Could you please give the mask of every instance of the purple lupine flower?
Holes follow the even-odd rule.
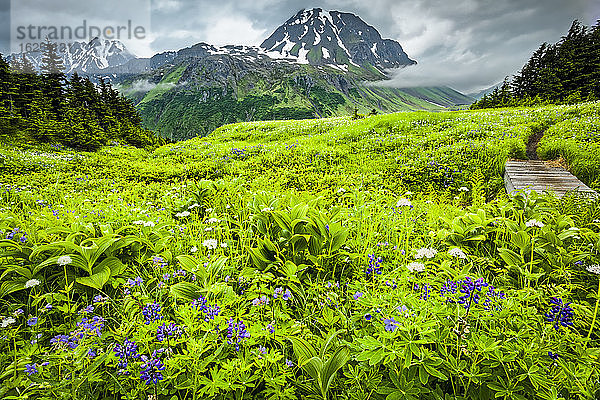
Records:
[[[273,334],[275,331],[275,330],[274,326],[270,323],[264,328],[269,331],[269,333]]]
[[[381,257],[376,257],[375,254],[370,254],[368,255],[369,259],[369,266],[366,270],[366,274],[368,275],[375,274],[381,274],[381,270],[380,267],[383,260]]]
[[[363,293],[358,291],[353,295],[354,300],[358,300],[359,298],[363,296]]]
[[[142,310],[142,313],[145,319],[145,324],[148,325],[154,321],[160,320],[164,317],[160,314],[162,307],[156,302],[152,302],[154,303],[149,303],[144,306]]]
[[[286,359],[285,363],[287,367],[293,367],[294,365],[294,364],[291,360],[287,359]]]
[[[170,337],[180,338],[181,334],[181,329],[175,323],[171,322],[168,326],[164,323],[157,328],[156,339],[161,342]]]
[[[154,384],[155,385],[159,383],[163,378],[161,371],[165,371],[165,366],[157,356],[157,352],[154,352],[151,358],[145,356],[141,356],[143,363],[141,367],[142,369],[140,373],[140,379],[145,381],[146,385]]]
[[[234,344],[236,351],[240,351],[240,344],[242,340],[250,337],[251,335],[247,332],[246,327],[242,319],[236,322],[231,318],[228,323],[227,332],[228,344]]]
[[[570,306],[570,302],[563,304],[562,298],[552,297],[550,301],[551,307],[550,311],[544,314],[547,322],[552,322],[556,331],[560,330],[561,326],[567,327],[574,325],[572,320],[574,311]]]
[[[117,343],[114,348],[114,353],[120,360],[117,366],[120,370],[119,373],[124,375],[128,375],[128,372],[124,370],[127,368],[129,361],[137,359],[141,356],[138,353],[138,345],[133,340],[129,341],[126,337],[123,344],[123,345]]]
[[[276,299],[283,294],[283,288],[279,287],[274,290],[273,298],[274,297]]]
[[[370,321],[372,319],[372,315],[369,313],[368,313],[364,315],[365,320]]]
[[[38,322],[38,318],[36,317],[32,317],[27,320],[27,325],[31,327],[35,326]]]

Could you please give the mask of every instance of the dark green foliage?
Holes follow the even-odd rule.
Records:
[[[258,95],[250,95],[238,100],[231,91],[224,94],[221,89],[213,88],[194,93],[179,91],[170,91],[164,94],[161,98],[144,103],[139,107],[144,115],[155,115],[153,119],[144,121],[148,127],[158,131],[174,140],[183,140],[198,136],[203,137],[222,125],[232,123],[265,120],[281,120],[314,118],[314,111],[303,107],[292,107],[280,106],[277,98],[268,94]]]
[[[26,57],[14,58],[10,67],[0,56],[0,138],[17,142],[57,143],[80,150],[94,150],[113,141],[121,142],[140,147],[159,144],[165,141],[156,137],[150,132],[141,128],[141,118],[131,102],[101,79],[99,85],[95,85],[87,78],[82,78],[76,72],[69,79],[61,72],[62,66],[53,43],[46,43],[43,56],[42,75],[37,75],[31,63]]]
[[[584,101],[593,101],[600,98],[600,45],[600,21],[594,26],[590,28],[583,25],[576,19],[567,34],[556,44],[543,43],[534,53],[518,74],[513,77],[512,81],[505,80],[501,88],[497,88],[491,93],[472,105],[471,109],[479,109],[483,108],[555,103],[575,104]]]
[[[310,93],[309,98],[316,108],[320,110],[323,114],[323,116],[330,116],[335,115],[335,112],[338,106],[345,104],[345,100],[343,96],[338,93],[333,92],[329,92],[319,87],[314,87]]]

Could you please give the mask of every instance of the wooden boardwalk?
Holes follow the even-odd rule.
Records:
[[[558,167],[552,167],[542,161],[532,160],[521,161],[519,160],[511,160],[506,163],[504,178],[506,191],[510,194],[516,194],[520,193],[529,194],[532,190],[539,193],[548,192],[552,192],[559,197],[563,196],[568,192],[577,192],[583,195],[593,197],[599,194],[577,179],[574,175],[562,168]]]

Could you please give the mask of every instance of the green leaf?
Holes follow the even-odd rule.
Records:
[[[66,254],[71,258],[72,262],[66,266],[69,267],[75,267],[81,269],[85,271],[90,275],[93,273],[88,264],[86,259],[82,256],[78,254]],[[52,265],[57,265],[57,261],[62,256],[54,256],[44,261],[36,266],[33,270],[33,275],[35,275],[45,268]]]
[[[419,379],[422,384],[422,385],[426,385],[428,382],[429,376],[427,372],[423,366],[419,366],[418,371]]]
[[[335,376],[336,372],[346,364],[350,360],[350,355],[348,350],[345,345],[338,348],[334,354],[325,364],[321,375],[322,377],[322,392],[327,393]]]
[[[80,277],[76,279],[77,282],[83,285],[94,288],[100,290],[107,283],[110,278],[111,274],[111,270],[109,266],[111,262],[110,260],[105,260],[93,269],[93,274],[87,277]]]
[[[333,235],[332,242],[331,240],[330,252],[332,252],[336,251],[342,247],[348,238],[349,232],[347,229],[340,227]]]
[[[184,300],[189,301],[193,301],[201,296],[201,289],[196,285],[192,283],[188,282],[180,282],[170,286],[170,293],[173,297]]]
[[[502,259],[510,266],[516,266],[516,267],[520,266],[524,264],[524,261],[522,256],[507,248],[499,248],[498,251]]]

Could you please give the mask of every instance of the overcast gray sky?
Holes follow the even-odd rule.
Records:
[[[445,85],[467,92],[487,87],[516,72],[542,42],[556,42],[567,32],[573,20],[578,19],[588,25],[593,25],[600,16],[600,1],[594,0],[349,0],[342,1],[332,0],[313,1],[282,0],[132,0],[12,0],[13,19],[38,23],[49,19],[55,24],[80,24],[82,19],[91,20],[98,25],[124,23],[129,19],[148,28],[147,39],[142,41],[124,41],[128,47],[139,56],[150,56],[156,52],[179,49],[202,41],[216,45],[235,44],[258,45],[280,25],[301,9],[314,7],[355,13],[379,31],[383,37],[397,40],[412,59],[416,59],[419,65],[396,71],[392,84],[399,86]],[[5,10],[0,9],[0,22],[5,21]]]

